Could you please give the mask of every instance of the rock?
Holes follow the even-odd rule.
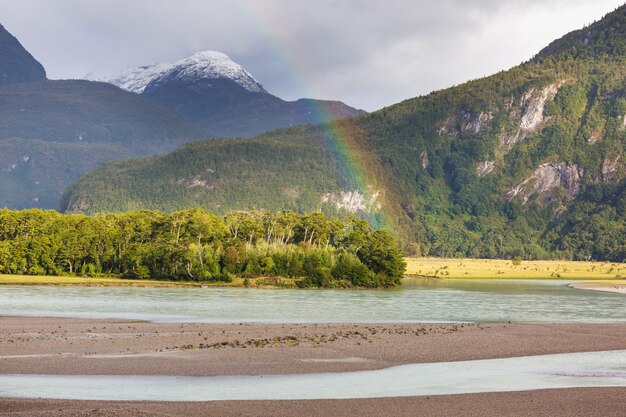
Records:
[[[480,177],[487,175],[493,171],[496,165],[495,161],[481,161],[476,168],[476,174]]]
[[[504,133],[500,136],[499,141],[500,147],[507,151],[513,148],[517,144],[524,140],[527,136],[527,132],[522,132],[519,128],[515,134],[511,135]]]
[[[472,116],[470,113],[462,112],[461,115],[462,120],[461,125],[461,129],[464,133],[468,132],[474,134],[479,133],[483,127],[484,123],[492,120],[494,116],[491,112],[481,112],[476,116]]]
[[[531,88],[522,95],[519,108],[513,113],[521,118],[518,129],[514,134],[503,133],[499,139],[500,146],[505,150],[505,153],[513,147],[524,140],[533,133],[539,131],[546,119],[544,115],[545,105],[548,100],[553,100],[563,82],[557,82],[549,85],[540,90]],[[507,107],[507,102],[504,106]]]
[[[528,131],[536,131],[544,121],[544,115],[543,115],[546,102],[553,99],[556,95],[560,84],[553,83],[538,91],[536,89],[532,88],[522,95],[520,105],[522,112],[520,123],[520,129]]]
[[[549,162],[541,165],[530,176],[514,187],[506,194],[505,198],[510,201],[516,199],[520,199],[522,204],[526,204],[532,195],[537,194],[540,204],[547,203],[557,200],[562,190],[566,199],[570,200],[578,194],[580,190],[580,182],[584,171],[577,164],[570,164],[563,162]]]
[[[598,135],[594,133],[587,137],[585,135],[585,139],[589,144],[593,144],[597,143],[600,138],[599,135]]]
[[[620,160],[620,156],[619,155],[613,159],[606,157],[603,161],[599,180],[602,182],[610,182],[613,180],[617,173]]]
[[[322,203],[333,204],[337,210],[342,210],[348,213],[381,211],[382,205],[377,201],[380,196],[380,190],[374,190],[369,198],[356,190],[349,190],[336,193],[327,193],[322,196]]]
[[[420,155],[422,168],[426,170],[429,166],[429,160],[428,153],[425,149],[424,151],[422,151]]]
[[[459,132],[455,128],[455,121],[454,117],[449,117],[437,124],[436,130],[439,136],[444,136],[442,135],[448,134],[453,137],[457,137]]]

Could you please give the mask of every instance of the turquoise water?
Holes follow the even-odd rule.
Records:
[[[140,288],[29,286],[0,286],[0,315],[138,319],[161,322],[395,322],[626,322],[626,296],[620,294],[586,291],[568,288],[565,281],[515,281],[417,280],[405,284],[402,288],[390,290],[314,290],[210,288]]]
[[[626,387],[626,350],[618,351],[577,353],[469,361],[403,365],[379,370],[338,373],[256,376],[191,377],[187,376],[76,376],[48,375],[0,375],[0,397],[55,398],[86,400],[152,400],[175,401],[327,399],[414,396],[526,390],[550,388],[597,387],[607,386]]]

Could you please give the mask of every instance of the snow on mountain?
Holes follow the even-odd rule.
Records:
[[[96,81],[101,81],[116,85],[122,89],[139,94],[143,92],[145,88],[152,80],[168,70],[173,66],[170,64],[154,64],[151,65],[129,68],[114,76],[99,79]]]
[[[266,92],[261,84],[257,81],[242,67],[233,61],[224,53],[213,51],[203,51],[171,64],[165,63],[129,68],[116,75],[99,79],[98,81],[108,82],[128,91],[141,94],[149,84],[154,87],[174,79],[186,81],[205,79],[229,79],[249,91],[254,92]]]

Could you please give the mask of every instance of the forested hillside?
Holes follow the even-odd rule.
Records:
[[[550,258],[554,257],[622,260],[626,258],[623,242],[625,215],[622,205],[625,171],[626,115],[626,6],[621,7],[600,21],[555,41],[531,60],[519,66],[482,79],[406,101],[371,114],[314,127],[288,129],[229,144],[204,142],[158,158],[106,165],[75,184],[63,199],[67,211],[103,212],[145,208],[171,210],[199,205],[222,213],[238,209],[267,209],[284,207],[303,212],[320,209],[329,214],[353,213],[396,230],[411,254],[445,256]],[[612,232],[601,244],[590,250],[585,222],[593,222],[597,237],[608,227]]]
[[[68,186],[86,173],[107,161],[167,152],[189,141],[204,138],[204,133],[180,116],[150,101],[107,84],[85,81],[57,81],[46,80],[0,86],[0,183],[3,187],[0,199],[0,205],[15,208],[40,207],[58,209],[60,198]]]

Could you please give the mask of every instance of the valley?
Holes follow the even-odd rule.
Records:
[[[3,21],[21,40],[0,25],[0,417],[351,416],[482,416],[623,417],[626,383],[626,5],[594,2],[498,2],[494,3],[283,1],[89,2],[14,2],[3,12]],[[369,113],[337,100],[366,104]]]

